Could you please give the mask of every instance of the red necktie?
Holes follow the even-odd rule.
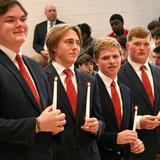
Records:
[[[77,98],[77,94],[74,86],[72,82],[71,75],[72,75],[72,71],[69,69],[65,69],[64,72],[66,75],[65,81],[66,85],[66,90],[68,98],[69,98],[70,104],[71,105],[74,116],[75,118],[76,116],[76,112]]]
[[[41,104],[40,99],[37,92],[35,87],[28,72],[27,71],[23,63],[23,61],[22,57],[18,54],[17,54],[15,59],[16,59],[17,62],[21,73],[27,84],[32,92],[34,96],[34,97],[41,108],[42,108]]]
[[[154,106],[154,99],[151,86],[147,73],[145,72],[146,68],[145,66],[141,66],[140,69],[142,72],[141,74],[142,82],[143,85],[147,94],[152,106]]]
[[[121,108],[120,99],[118,93],[116,89],[116,85],[115,81],[112,81],[111,86],[111,95],[112,101],[114,108],[115,112],[118,125],[119,129],[120,128],[121,122]]]

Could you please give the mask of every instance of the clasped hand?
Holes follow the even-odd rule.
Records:
[[[81,129],[85,131],[93,133],[97,133],[97,132],[99,128],[99,120],[98,122],[97,118],[85,118],[85,122],[83,126],[81,126]]]

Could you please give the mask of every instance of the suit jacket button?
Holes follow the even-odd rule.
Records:
[[[122,153],[119,151],[118,150],[117,155],[120,155]]]

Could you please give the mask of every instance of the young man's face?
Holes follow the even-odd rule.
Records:
[[[85,72],[92,74],[93,72],[93,63],[92,62],[89,62],[85,63],[81,64],[83,65],[79,65],[79,69]]]
[[[5,14],[0,16],[0,44],[3,45],[8,48],[16,52],[18,52],[17,49],[22,45],[25,40],[27,35],[28,29],[26,22],[27,17],[20,7],[17,5],[14,6],[8,10]]]
[[[152,52],[152,58],[153,64],[158,65],[156,66],[160,66],[160,53],[156,53]]]
[[[156,46],[160,45],[160,36],[154,36],[153,39],[155,46]]]
[[[100,52],[99,57],[96,61],[98,67],[101,72],[107,76],[114,80],[120,68],[121,64],[121,58],[119,50],[115,47],[110,48],[106,49],[105,49]]]
[[[74,30],[71,29],[69,30],[63,35],[62,36],[62,37],[59,42],[57,46],[54,50],[55,50],[55,61],[60,64],[64,66],[65,67],[69,67],[76,62],[77,59],[79,55],[80,51],[80,42],[79,38],[77,34]]]
[[[114,33],[118,33],[117,34],[122,32],[124,28],[123,29],[123,24],[120,20],[116,19],[115,20],[111,20],[110,22],[112,29]]]
[[[127,42],[126,47],[127,47],[129,56],[132,61],[139,64],[143,64],[141,65],[145,64],[148,58],[151,51],[151,43],[149,35],[148,37],[142,38],[133,37],[131,41]]]

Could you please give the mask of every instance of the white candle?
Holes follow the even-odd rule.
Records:
[[[136,122],[138,110],[138,107],[136,105],[135,107],[134,120],[133,127],[133,131],[137,130],[136,129]]]
[[[87,92],[86,105],[86,118],[90,118],[90,84],[91,86],[90,82],[88,82],[87,87]]]
[[[54,79],[54,83],[53,96],[53,106],[56,110],[57,106],[57,83],[58,77],[55,77]]]

